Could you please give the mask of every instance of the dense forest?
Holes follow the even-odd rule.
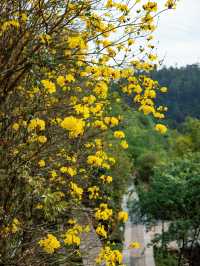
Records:
[[[164,95],[160,95],[159,98],[160,103],[164,104],[168,107],[167,118],[170,122],[170,125],[175,126],[180,123],[184,121],[187,116],[195,117],[200,119],[200,107],[199,103],[200,99],[200,69],[199,64],[192,64],[185,67],[178,68],[176,67],[172,67],[168,68],[164,67],[162,69],[155,71],[152,75],[154,79],[159,81],[160,85],[168,87],[168,93]]]

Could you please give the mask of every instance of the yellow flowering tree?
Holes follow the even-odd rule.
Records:
[[[107,239],[112,231],[113,220],[127,221],[127,215],[112,208],[107,186],[113,183],[116,176],[112,176],[112,169],[118,167],[118,161],[113,157],[111,135],[116,139],[115,144],[123,150],[128,148],[125,134],[118,128],[123,119],[119,114],[113,116],[110,111],[114,97],[110,89],[110,82],[118,82],[123,93],[127,94],[144,114],[151,114],[160,119],[164,117],[165,110],[155,105],[156,91],[164,92],[157,82],[143,75],[137,76],[135,72],[152,70],[157,60],[152,42],[159,8],[157,2],[148,2],[143,5],[137,0],[124,2],[111,0],[106,1],[94,0],[79,1],[69,0],[22,0],[18,1],[2,0],[0,4],[0,85],[0,150],[1,160],[0,171],[1,175],[0,188],[1,192],[0,203],[0,262],[4,265],[41,265],[48,265],[59,262],[75,262],[75,257],[81,260],[79,250],[82,234],[89,230],[87,225],[81,225],[76,219],[80,210],[88,214],[96,227],[96,233],[101,237]],[[97,262],[105,261],[109,265],[121,265],[122,257],[118,250],[112,251],[107,243],[98,256]],[[176,1],[167,1],[161,10],[175,8]],[[163,134],[167,130],[160,124],[155,128]],[[145,38],[143,44],[144,48],[141,48],[141,37]]]

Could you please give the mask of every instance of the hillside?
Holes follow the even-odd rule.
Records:
[[[160,103],[165,104],[169,110],[166,117],[170,120],[170,124],[174,126],[184,121],[187,116],[195,117],[196,118],[200,118],[200,107],[199,103],[200,99],[200,68],[198,64],[194,64],[192,65],[188,65],[185,67],[178,68],[174,67],[167,68],[165,67],[153,73],[153,78],[159,81],[162,86],[166,86],[169,88],[169,92],[164,95],[160,95],[159,99]]]

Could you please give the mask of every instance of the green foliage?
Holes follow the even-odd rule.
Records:
[[[152,219],[150,218],[165,220],[176,221],[181,219],[190,221],[191,225],[196,225],[197,220],[200,218],[199,206],[200,196],[199,190],[200,186],[200,153],[186,154],[183,158],[178,158],[173,162],[163,167],[156,169],[155,173],[149,184],[148,192],[143,186],[140,186],[138,192],[139,192],[141,209],[147,219]]]
[[[169,88],[169,92],[164,95],[159,95],[159,102],[167,106],[168,108],[167,117],[169,120],[171,125],[176,126],[185,120],[186,117],[189,116],[193,117],[200,118],[200,107],[199,103],[200,97],[200,69],[198,64],[194,64],[192,65],[188,65],[185,67],[178,68],[174,67],[167,68],[165,67],[160,70],[153,72],[153,78],[157,80],[162,86],[166,86]]]
[[[164,136],[158,133],[154,129],[154,123],[152,118],[143,115],[143,114],[136,112],[132,115],[130,115],[130,109],[126,115],[127,119],[127,123],[125,131],[129,145],[129,150],[128,148],[129,155],[132,159],[134,163],[134,172],[137,177],[141,180],[148,182],[149,178],[153,175],[154,167],[162,164],[165,162],[166,154],[166,148],[168,144],[167,136]]]
[[[191,118],[192,117],[188,117],[183,125],[182,129],[183,133],[187,135],[190,139],[191,138],[193,145],[193,151],[199,151],[200,149],[200,120]]]
[[[178,260],[176,255],[163,250],[160,248],[155,248],[154,251],[156,263],[156,266],[177,266]]]
[[[198,243],[200,228],[199,222],[200,218],[200,210],[199,206],[200,198],[200,152],[188,153],[182,157],[178,157],[164,167],[157,168],[154,173],[154,176],[152,177],[148,186],[140,185],[138,189],[139,198],[138,209],[140,209],[140,214],[143,221],[148,224],[156,224],[158,220],[164,221],[170,221],[168,229],[155,237],[153,241],[156,244],[161,243],[164,248],[172,241],[176,241],[180,249],[190,248],[192,251]],[[136,204],[133,202],[130,208],[134,213]],[[180,255],[182,261],[182,255],[181,250]],[[165,263],[164,259],[161,263]]]

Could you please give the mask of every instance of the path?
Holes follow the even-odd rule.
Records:
[[[125,232],[124,237],[125,237],[123,254],[124,260],[125,265],[130,266],[155,266],[154,258],[153,254],[153,250],[152,246],[148,247],[148,245],[150,242],[152,237],[151,232],[146,232],[146,229],[144,225],[140,224],[135,224],[130,221],[128,221],[125,225]],[[129,249],[128,246],[133,242],[139,242],[141,247],[140,249]],[[129,198],[130,200],[130,196],[125,196],[123,202],[123,208],[126,212],[127,210],[127,204]],[[131,197],[137,199],[138,199],[138,196],[136,192],[132,193],[131,192]]]
[[[131,223],[132,222],[127,222],[125,228],[125,232],[124,253],[123,251],[124,259],[124,263],[128,266],[155,266],[155,264],[153,254],[153,248],[147,246],[150,241],[150,234],[146,232],[145,227],[145,226],[140,224],[136,225]],[[142,248],[138,249],[130,249],[126,248],[130,245],[131,242],[139,242]]]

